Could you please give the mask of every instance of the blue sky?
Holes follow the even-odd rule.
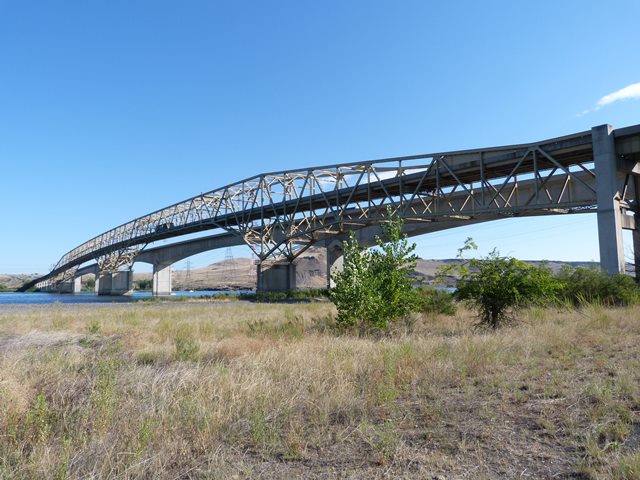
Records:
[[[640,3],[634,0],[590,1],[308,1],[84,1],[0,0],[0,193],[2,197],[2,228],[0,238],[0,272],[46,272],[62,254],[93,236],[142,214],[257,173],[312,165],[533,141],[580,131],[606,122],[618,127],[640,123],[640,99],[617,100],[597,106],[600,98],[640,81]],[[502,253],[533,259],[598,260],[597,237],[594,215],[500,221],[416,238],[421,257],[451,258],[467,236],[475,237],[483,252],[497,246]],[[211,252],[193,260],[195,266],[224,258],[224,252]],[[238,247],[235,257],[248,254]]]

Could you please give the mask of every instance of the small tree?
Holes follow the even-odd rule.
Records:
[[[330,290],[330,297],[338,309],[337,324],[344,328],[357,327],[362,330],[371,329],[386,329],[392,321],[402,317],[419,308],[420,298],[409,277],[416,265],[415,244],[410,245],[405,235],[402,234],[403,221],[387,209],[387,219],[382,226],[383,237],[376,237],[377,249],[369,250],[360,246],[354,234],[350,233],[349,238],[344,244],[344,267],[342,272],[336,273],[332,276],[336,286]]]
[[[470,237],[459,251],[460,264],[443,269],[442,274],[457,270],[459,277],[455,295],[458,299],[467,301],[479,311],[480,324],[495,329],[512,319],[517,309],[537,303],[546,303],[556,300],[562,285],[553,275],[550,269],[531,265],[511,257],[501,257],[495,249],[484,258],[464,260],[463,253],[468,250],[477,248]]]

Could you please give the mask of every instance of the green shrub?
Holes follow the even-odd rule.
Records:
[[[560,294],[561,298],[575,305],[595,303],[611,306],[622,306],[635,304],[640,302],[640,289],[632,277],[620,274],[610,275],[600,269],[587,267],[572,267],[564,266],[556,276],[557,280],[563,285]]]
[[[490,327],[494,329],[511,320],[518,309],[535,304],[546,304],[555,302],[562,287],[561,282],[556,279],[549,268],[531,265],[511,257],[502,257],[495,249],[484,258],[465,260],[461,257],[464,251],[477,248],[470,237],[459,251],[460,264],[446,267],[440,274],[446,273],[453,269],[458,271],[459,276],[455,298],[466,301],[479,310],[480,325]]]
[[[455,315],[457,308],[454,294],[445,290],[429,287],[422,287],[418,289],[420,296],[420,311],[429,314],[434,314]]]
[[[153,280],[151,279],[139,279],[141,280],[137,280],[134,282],[136,290],[152,290],[153,286]]]
[[[83,282],[82,281],[81,291],[89,291],[93,292],[95,289],[95,278],[90,278]]]
[[[361,331],[386,329],[391,322],[419,309],[420,299],[416,289],[412,286],[410,275],[415,268],[417,257],[413,253],[416,244],[409,245],[406,235],[402,235],[403,222],[388,209],[387,214],[388,218],[382,225],[384,239],[376,237],[377,249],[370,250],[360,247],[353,232],[343,245],[344,262],[343,271],[332,276],[336,286],[330,290],[330,297],[338,311],[336,322],[339,328],[356,328]]]

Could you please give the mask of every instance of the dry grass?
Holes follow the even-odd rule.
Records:
[[[336,336],[325,328],[322,319],[333,313],[331,304],[276,305],[231,303],[63,306],[6,309],[0,312],[0,478],[383,478],[640,478],[639,368],[640,309],[588,309],[581,312],[538,310],[528,312],[520,325],[494,333],[473,331],[471,313],[462,311],[457,317],[417,318],[411,329],[400,328],[392,336],[377,339]]]

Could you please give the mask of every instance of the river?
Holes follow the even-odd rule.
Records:
[[[133,302],[153,297],[151,291],[135,291],[131,296],[99,296],[91,292],[84,292],[76,294],[64,294],[33,292],[22,293],[8,292],[0,292],[0,308],[2,305],[21,304],[34,304],[71,303],[75,304],[84,303],[122,303]],[[206,297],[223,294],[229,294],[250,293],[250,291],[240,291],[236,292],[224,291],[177,291],[172,294],[173,297]]]

